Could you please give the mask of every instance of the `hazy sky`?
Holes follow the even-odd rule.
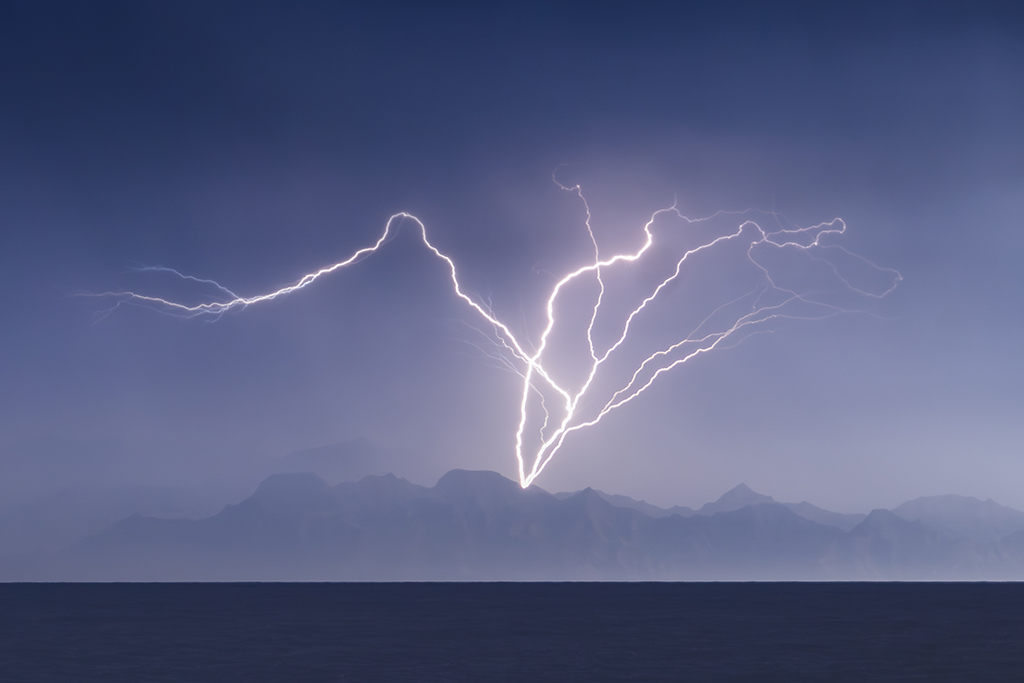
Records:
[[[596,487],[661,503],[700,505],[741,481],[776,498],[857,511],[950,491],[1024,508],[1024,267],[1024,16],[1013,3],[859,3],[837,10],[828,3],[506,3],[505,7],[376,3],[31,2],[0,5],[0,450],[51,441],[112,444],[135,457],[136,476],[156,482],[204,462],[244,473],[255,459],[361,437],[414,455],[424,466],[423,484],[451,467],[493,469],[515,478],[514,442],[519,399],[517,378],[486,363],[472,345],[476,320],[451,293],[442,267],[405,231],[377,255],[289,297],[208,322],[155,313],[72,295],[129,288],[182,297],[193,291],[158,273],[132,273],[137,266],[167,266],[250,295],[278,288],[377,239],[389,214],[406,210],[424,220],[435,243],[459,264],[467,288],[537,341],[544,294],[559,275],[589,259],[582,204],[551,180],[583,185],[597,237],[609,246],[634,245],[649,214],[673,203],[694,218],[723,209],[774,209],[800,227],[841,216],[850,227],[843,246],[905,277],[895,293],[863,313],[788,325],[682,367],[596,427],[573,436],[537,483],[551,491]]]

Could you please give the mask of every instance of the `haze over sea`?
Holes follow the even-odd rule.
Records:
[[[34,681],[179,681],[221,683],[232,681],[766,681],[1007,681],[1024,671],[1024,584],[866,583],[496,583],[256,584],[0,584],[0,649],[4,681],[15,683]]]

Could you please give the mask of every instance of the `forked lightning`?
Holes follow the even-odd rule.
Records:
[[[461,285],[454,261],[430,242],[424,222],[405,211],[391,215],[376,242],[353,253],[348,258],[307,274],[293,283],[270,292],[249,297],[239,296],[216,282],[185,275],[168,268],[150,268],[216,287],[223,299],[191,305],[131,291],[109,292],[88,295],[115,298],[120,303],[141,304],[181,317],[220,316],[228,312],[291,294],[338,270],[351,266],[381,248],[403,223],[414,223],[424,246],[447,265],[454,293],[493,328],[496,342],[506,352],[523,383],[515,448],[520,484],[527,488],[554,458],[570,433],[596,425],[608,414],[644,393],[661,375],[705,352],[733,344],[773,320],[788,318],[820,319],[844,312],[845,308],[810,297],[807,293],[778,285],[770,270],[754,256],[758,245],[797,250],[829,266],[842,286],[860,295],[881,299],[894,290],[902,276],[895,270],[878,267],[838,246],[822,244],[822,237],[844,234],[847,225],[840,219],[805,228],[766,230],[752,220],[743,220],[735,230],[684,251],[672,270],[620,323],[614,341],[601,351],[594,344],[594,328],[607,293],[602,271],[638,260],[656,244],[651,228],[659,217],[670,213],[688,225],[702,223],[682,216],[675,205],[655,212],[643,227],[643,242],[636,251],[602,258],[590,221],[590,210],[579,187],[562,187],[577,194],[586,209],[586,229],[593,247],[593,260],[556,281],[546,300],[546,323],[536,346],[524,342],[484,304],[467,294]],[[743,314],[734,314],[728,326],[708,331],[710,316],[684,337],[644,358],[626,384],[613,393],[601,408],[583,417],[581,402],[593,388],[599,370],[624,345],[635,322],[683,272],[688,262],[719,246],[738,242],[746,245],[746,257],[763,275],[763,284],[746,296],[722,305],[715,312],[750,301]],[[589,306],[590,318],[586,333],[589,356],[589,371],[579,388],[572,390],[556,379],[556,374],[545,362],[549,339],[557,324],[555,304],[567,285],[580,278],[592,278],[598,292]],[[852,285],[826,257],[830,250],[838,250],[886,277],[887,283],[876,292]],[[527,456],[526,433],[532,398],[538,401],[544,415],[538,446]],[[553,424],[544,395],[553,393],[562,402],[560,419]],[[798,313],[791,310],[795,303],[806,304]]]

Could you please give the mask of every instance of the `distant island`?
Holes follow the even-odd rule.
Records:
[[[805,503],[780,503],[741,484],[698,510],[678,506],[668,509],[593,489],[553,495],[533,485],[527,489],[495,472],[452,470],[429,489],[388,474],[332,486],[311,472],[276,474],[265,479],[252,496],[209,517],[191,520],[134,515],[68,549],[0,559],[0,581],[356,581],[771,580],[1024,580],[1024,514],[994,502],[952,495],[920,498],[890,510],[875,510],[866,515],[839,514]]]

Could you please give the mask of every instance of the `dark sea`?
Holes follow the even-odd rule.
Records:
[[[762,681],[1024,681],[1024,584],[1002,583],[295,583],[190,584],[0,584],[0,681],[196,682],[261,681]]]

